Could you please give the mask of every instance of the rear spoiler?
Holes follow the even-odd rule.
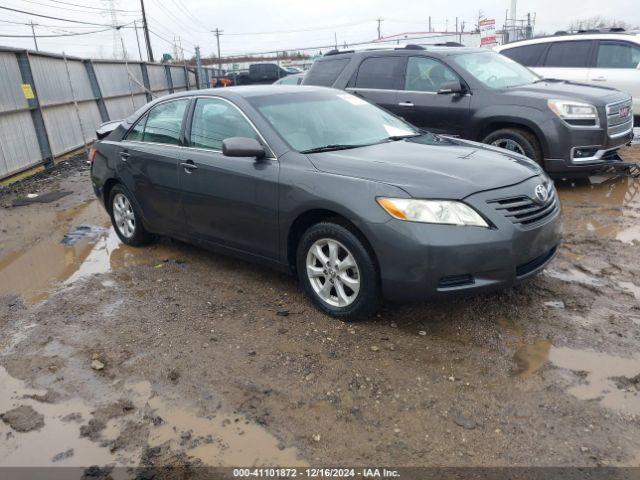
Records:
[[[108,136],[110,133],[116,129],[122,124],[123,120],[116,120],[103,123],[97,128],[96,133],[97,140],[101,140]]]

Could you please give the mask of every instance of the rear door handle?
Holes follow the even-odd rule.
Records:
[[[198,166],[191,160],[187,160],[186,162],[182,162],[180,165],[184,168],[186,173],[191,173],[196,170],[197,170]]]
[[[125,162],[130,158],[130,154],[126,151],[123,151],[119,154],[122,161]]]
[[[400,102],[399,101],[398,106],[405,107],[414,107],[414,104],[411,102]]]

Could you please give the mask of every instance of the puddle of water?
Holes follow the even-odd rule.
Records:
[[[543,367],[549,361],[549,354],[551,347],[551,343],[546,340],[540,340],[530,344],[524,345],[516,351],[514,357],[517,367],[516,373],[520,376],[527,377],[535,373]]]
[[[142,264],[149,264],[165,258],[173,258],[177,256],[176,249],[166,245],[156,245],[150,248],[140,249],[129,247],[121,243],[113,228],[100,230],[109,223],[106,215],[98,201],[95,200],[55,214],[58,225],[38,242],[17,251],[11,252],[0,258],[0,295],[20,294],[27,304],[37,303],[47,298],[56,283],[68,284],[91,275]],[[91,229],[89,238],[80,239],[71,245],[60,243],[71,228],[78,225],[100,223],[97,228]]]
[[[624,358],[598,352],[561,347],[555,347],[545,340],[541,340],[531,344],[525,345],[516,352],[514,359],[520,368],[518,372],[519,376],[528,376],[536,372],[548,363],[560,368],[566,369],[576,372],[584,372],[585,377],[582,382],[568,389],[569,393],[582,400],[597,400],[603,406],[622,413],[640,415],[640,392],[624,391],[618,387],[613,379],[617,377],[623,377],[632,378],[640,374],[640,358]]]
[[[153,393],[149,382],[141,382],[127,387],[133,394],[135,403],[142,406],[146,403],[164,422],[151,429],[148,442],[151,447],[167,444],[175,451],[185,450],[188,455],[201,460],[205,465],[214,466],[307,466],[306,462],[299,459],[296,448],[280,448],[278,439],[261,426],[247,420],[244,416],[219,413],[208,418],[197,415],[194,411],[182,406],[172,405]],[[190,438],[185,438],[188,431]]]
[[[22,433],[13,431],[9,425],[0,421],[0,467],[17,466],[69,466],[106,465],[114,462],[114,456],[110,453],[108,448],[102,447],[86,438],[80,438],[79,433],[80,424],[74,421],[64,422],[61,418],[73,413],[80,413],[85,421],[91,417],[89,407],[79,399],[58,403],[46,403],[24,398],[25,395],[41,395],[47,392],[27,388],[23,382],[10,376],[4,367],[0,367],[0,414],[21,405],[28,405],[44,416],[44,425],[40,430]],[[53,456],[73,448],[74,454],[67,458],[52,462]]]
[[[546,269],[544,273],[546,275],[566,282],[586,284],[586,285],[599,286],[603,283],[600,279],[589,275],[579,270],[575,269],[569,269],[566,271],[560,271],[553,269]]]
[[[614,238],[622,242],[631,243],[635,240],[640,240],[640,226],[635,225],[633,211],[640,207],[640,179],[623,177],[608,180],[596,185],[583,184],[573,185],[558,183],[558,190],[565,213],[563,219],[569,230],[586,231],[608,238]],[[589,208],[604,209],[608,210],[599,216],[585,214]],[[632,224],[628,228],[623,224],[625,216],[629,218]]]

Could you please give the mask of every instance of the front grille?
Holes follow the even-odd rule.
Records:
[[[488,200],[488,203],[514,223],[524,226],[532,226],[542,222],[548,217],[554,214],[559,209],[559,201],[553,184],[549,183],[546,187],[548,194],[546,201],[540,203],[532,198],[524,195]],[[531,196],[535,196],[533,192]]]
[[[607,105],[606,107],[607,119],[607,133],[610,138],[614,138],[622,136],[631,132],[633,128],[633,123],[632,100],[625,100],[625,101]],[[626,115],[621,116],[621,111],[628,112]]]

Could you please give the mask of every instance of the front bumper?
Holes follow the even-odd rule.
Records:
[[[555,256],[561,240],[560,209],[555,210],[539,224],[527,226],[515,225],[501,213],[487,206],[488,199],[495,196],[495,191],[478,193],[464,200],[483,213],[495,228],[464,227],[416,223],[397,220],[371,226],[370,238],[379,262],[383,294],[389,300],[407,301],[420,300],[452,293],[479,293],[507,287],[541,271]],[[523,192],[521,184],[510,190]],[[539,180],[532,180],[527,183],[538,184]]]
[[[553,124],[549,130],[554,132],[548,138],[549,147],[544,160],[544,166],[546,171],[552,174],[589,174],[595,172],[604,165],[616,163],[622,161],[617,153],[621,147],[630,143],[634,137],[633,128],[634,124],[633,117],[622,119],[616,118],[617,111],[611,113],[615,106],[625,102],[618,102],[618,104],[611,104],[606,107],[607,114],[602,113],[601,128],[587,128],[571,127],[559,119],[554,119]]]

